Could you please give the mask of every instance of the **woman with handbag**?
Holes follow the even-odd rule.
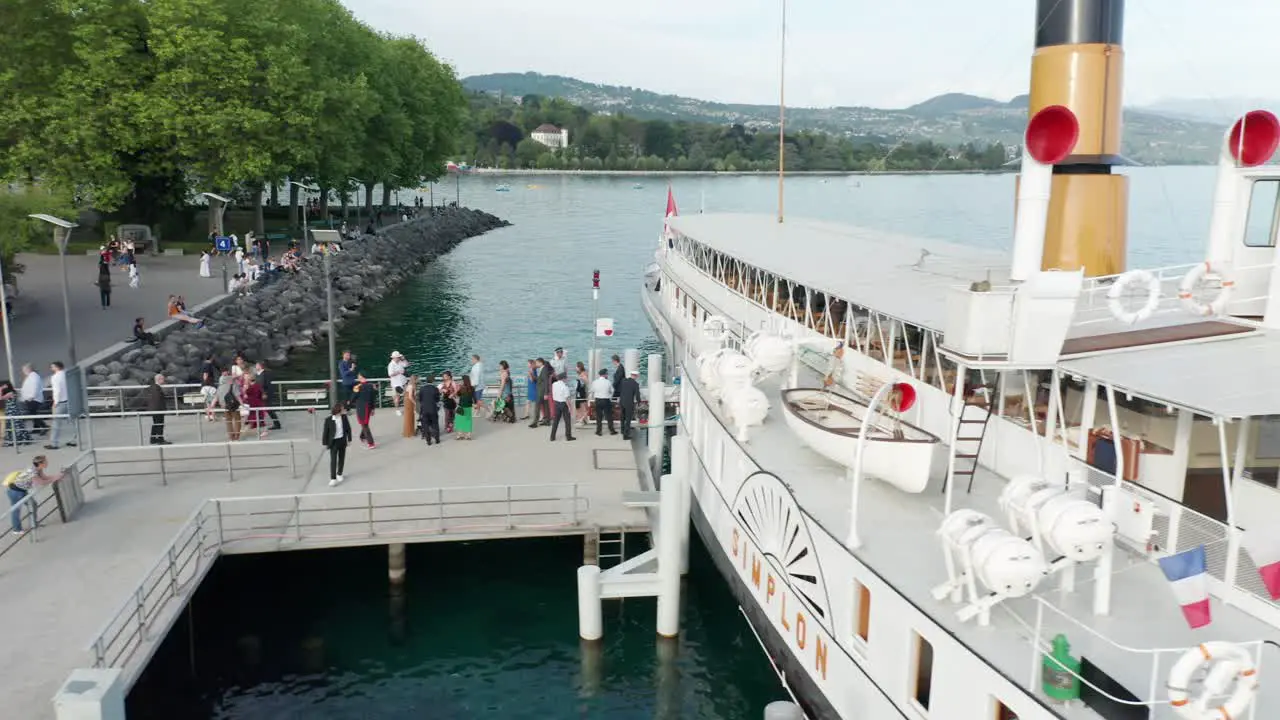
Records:
[[[443,408],[445,412],[445,434],[452,433],[454,429],[455,416],[457,407],[457,398],[458,388],[450,371],[445,371],[442,375],[442,381],[440,387]]]
[[[229,441],[236,441],[240,440],[243,419],[241,412],[241,392],[240,383],[233,378],[230,370],[224,370],[220,378],[218,389],[218,401],[224,411],[224,418]]]
[[[332,407],[331,414],[324,422],[322,437],[322,445],[328,449],[330,458],[330,476],[329,486],[333,487],[344,481],[343,473],[345,461],[346,450],[351,438],[351,428],[343,403],[338,403]]]
[[[470,440],[473,431],[474,409],[476,401],[475,396],[475,390],[468,375],[464,374],[461,378],[461,383],[457,393],[457,408],[454,422],[455,428],[458,432],[457,439],[462,440]]]
[[[416,374],[409,378],[403,393],[403,402],[404,406],[402,436],[406,438],[415,437],[418,416],[417,397],[417,392],[419,385],[419,378]]]

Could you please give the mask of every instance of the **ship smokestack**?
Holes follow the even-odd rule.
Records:
[[[1122,110],[1123,55],[1122,44],[1124,0],[1037,0],[1035,50],[1032,61],[1028,118],[1037,119],[1045,109],[1060,105],[1070,111],[1078,123],[1077,140],[1067,156],[1053,164],[1041,257],[1041,269],[1084,270],[1086,276],[1110,275],[1125,270],[1128,178],[1113,172],[1113,167],[1124,163],[1120,154]]]
[[[1225,134],[1219,157],[1214,200],[1210,224],[1207,259],[1213,264],[1232,263],[1233,249],[1243,233],[1244,214],[1238,208],[1248,205],[1250,184],[1239,171],[1266,163],[1273,155],[1280,144],[1280,122],[1274,114],[1263,109],[1245,113]]]
[[[1063,106],[1053,105],[1042,109],[1030,119],[1026,130],[1018,185],[1011,280],[1023,282],[1041,270],[1051,191],[1053,166],[1067,158],[1075,146],[1079,136],[1079,122],[1072,111]]]

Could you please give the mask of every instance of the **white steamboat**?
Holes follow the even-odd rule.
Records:
[[[1266,667],[1280,667],[1280,613],[1241,538],[1270,528],[1280,516],[1280,257],[1280,167],[1263,167],[1280,142],[1280,123],[1269,112],[1251,111],[1226,133],[1205,262],[1183,267],[1123,271],[1123,177],[1096,169],[1115,158],[1116,137],[1098,141],[1098,127],[1118,122],[1118,107],[1095,108],[1078,83],[1119,69],[1092,64],[1097,47],[1119,51],[1115,0],[1040,1],[1032,109],[1020,182],[1012,262],[983,250],[822,223],[745,215],[671,216],[642,293],[643,305],[681,378],[680,421],[671,468],[693,486],[693,523],[809,716],[853,720],[1042,720],[1052,718],[1280,718],[1280,683],[1267,681]],[[1157,561],[1204,546],[1212,622],[1193,630]],[[791,348],[792,372],[754,372],[752,347],[762,336]],[[1058,87],[1049,79],[1064,58],[1086,68]],[[1121,201],[1103,212],[1089,204],[1098,198]],[[718,353],[743,360],[698,364]]]

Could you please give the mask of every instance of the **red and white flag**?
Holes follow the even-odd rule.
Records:
[[[1267,530],[1247,531],[1241,536],[1241,544],[1257,567],[1263,583],[1272,599],[1280,599],[1280,531],[1268,528]]]
[[[670,225],[670,218],[677,216],[678,212],[671,187],[669,185],[666,210],[664,224],[664,236],[671,238]]]

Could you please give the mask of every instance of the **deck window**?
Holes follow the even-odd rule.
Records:
[[[1249,247],[1273,247],[1276,241],[1277,227],[1280,223],[1280,180],[1267,179],[1255,181],[1252,188],[1243,243]]]
[[[1001,701],[993,697],[992,700],[994,709],[993,720],[1018,720],[1018,716]]]
[[[926,711],[930,708],[933,662],[933,650],[931,644],[918,633],[913,633],[915,643],[915,670],[911,697],[920,708]]]
[[[865,643],[869,640],[869,634],[871,599],[869,589],[855,579],[853,583],[854,611],[854,624],[856,637]]]

